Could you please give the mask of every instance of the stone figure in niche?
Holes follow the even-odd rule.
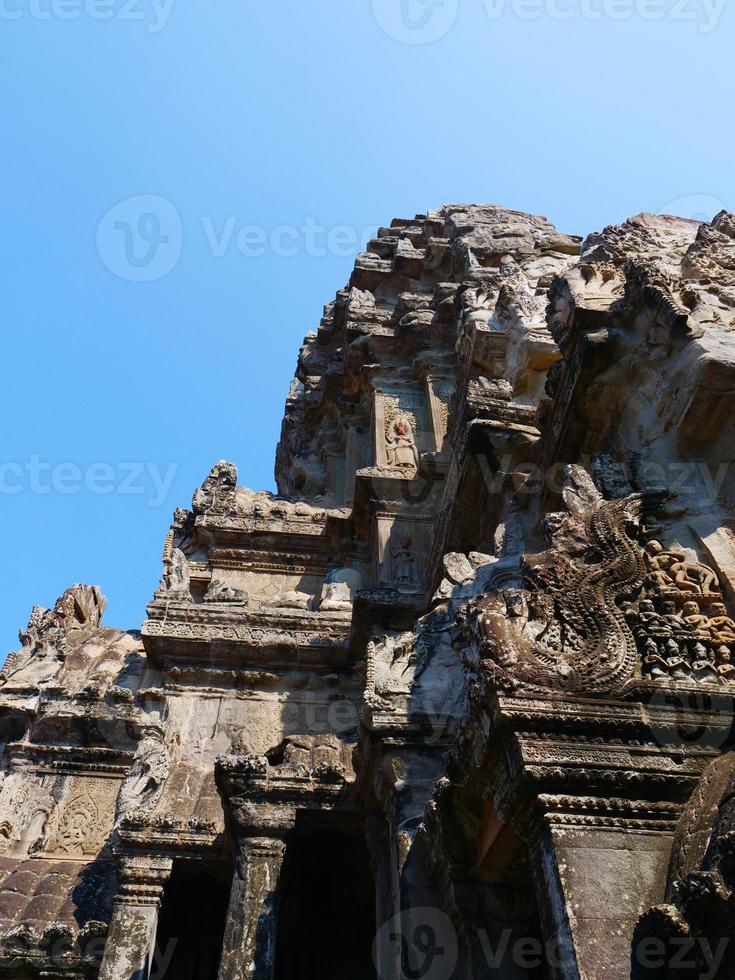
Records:
[[[95,849],[95,833],[98,814],[94,803],[90,797],[86,795],[75,800],[67,805],[61,818],[56,836],[56,845],[60,851],[70,854],[81,854]]]
[[[692,669],[684,657],[682,657],[679,646],[673,638],[666,640],[664,651],[664,657],[666,664],[666,670],[669,675],[675,679],[680,680],[690,680],[692,675]]]
[[[721,678],[716,668],[715,659],[715,654],[701,643],[697,642],[694,646],[692,653],[693,662],[692,667],[693,675],[698,681],[706,683],[718,683]]]
[[[688,626],[694,635],[701,639],[708,640],[710,633],[709,625],[710,621],[707,616],[702,614],[698,603],[692,600],[685,603],[682,610],[681,616],[682,622]]]
[[[717,650],[716,657],[717,673],[726,681],[731,681],[735,680],[735,665],[732,664],[732,655],[730,649],[726,646],[722,646]]]
[[[170,561],[168,571],[165,577],[165,590],[171,598],[186,600],[191,599],[190,582],[190,572],[187,558],[179,548],[173,550]]]
[[[669,671],[667,662],[659,653],[657,643],[650,637],[645,640],[642,665],[644,674],[653,678],[669,677]]]
[[[118,797],[116,811],[116,822],[119,823],[122,818],[135,811],[144,811],[152,809],[158,801],[169,773],[171,762],[169,754],[165,746],[162,733],[157,729],[152,728],[145,730],[136,751],[133,764],[122,784]]]
[[[720,645],[725,645],[735,643],[735,623],[727,614],[727,610],[724,604],[720,603],[715,603],[710,607],[711,617],[708,622],[711,636],[714,642]]]
[[[391,550],[392,570],[392,580],[394,585],[400,588],[416,589],[418,585],[418,569],[415,554],[412,548],[412,538],[408,532],[403,532],[400,537],[398,546]]]
[[[419,464],[419,459],[412,428],[408,420],[399,416],[390,424],[386,437],[386,458],[389,467],[394,468],[417,469]]]

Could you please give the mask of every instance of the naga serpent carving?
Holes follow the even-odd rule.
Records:
[[[482,658],[482,669],[493,685],[502,689],[539,689],[594,694],[619,692],[635,676],[639,661],[635,639],[619,603],[640,591],[646,571],[644,554],[636,539],[644,502],[643,495],[637,494],[606,502],[588,480],[581,506],[578,500],[573,513],[557,517],[550,550],[523,559],[523,588],[489,593],[471,602],[464,612],[461,623],[465,636],[473,640]]]
[[[633,677],[638,660],[636,643],[619,604],[620,600],[628,598],[640,589],[645,574],[644,553],[631,536],[637,529],[643,502],[640,494],[623,499],[604,503],[589,516],[586,523],[596,562],[573,569],[556,597],[558,613],[582,639],[582,648],[575,653],[572,674],[577,686],[590,691],[610,690]]]

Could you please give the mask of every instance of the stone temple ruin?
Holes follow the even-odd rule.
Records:
[[[176,510],[164,550],[162,581],[139,633],[103,626],[105,599],[97,587],[73,584],[52,609],[35,608],[0,676],[2,787],[0,794],[0,976],[15,978],[223,980],[501,980],[735,977],[735,532],[735,216],[723,212],[709,224],[646,214],[582,239],[557,232],[546,220],[492,206],[450,206],[383,227],[300,351],[276,457],[277,495],[240,488],[233,463],[217,462],[187,509]]]

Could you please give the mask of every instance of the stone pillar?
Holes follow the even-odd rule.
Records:
[[[155,857],[125,857],[121,861],[121,881],[118,893],[114,900],[112,918],[98,980],[148,980],[153,965],[159,909],[164,886],[171,873],[172,859]]]
[[[439,972],[439,958],[455,956],[457,943],[453,926],[443,910],[443,903],[427,876],[423,858],[415,846],[417,834],[440,772],[441,760],[421,751],[412,751],[394,757],[385,767],[384,804],[387,829],[387,864],[384,884],[390,903],[390,913],[379,925],[380,980],[402,980],[413,973],[420,975],[429,961],[426,957],[436,957],[435,971]],[[395,782],[402,773],[406,783],[399,787]],[[423,947],[427,940],[431,946],[428,951]]]
[[[634,928],[641,912],[663,900],[663,890],[672,841],[671,832],[653,820],[640,820],[635,824],[618,813],[587,826],[572,816],[557,811],[552,822],[546,817],[537,829],[531,853],[550,975],[557,980],[628,980]],[[599,810],[612,809],[609,801],[600,801]]]
[[[232,885],[218,980],[269,980],[273,975],[275,957],[277,885],[285,849],[285,840],[273,837],[246,836],[236,839],[236,867]]]
[[[376,962],[379,966],[378,974],[382,980],[400,980],[401,974],[400,963],[401,947],[390,938],[397,931],[392,924],[392,920],[398,907],[398,884],[391,846],[387,820],[382,815],[372,814],[367,817],[366,832],[366,841],[371,857],[371,864],[375,882],[376,944],[374,952]]]

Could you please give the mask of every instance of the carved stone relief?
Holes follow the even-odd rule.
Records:
[[[4,783],[0,795],[0,853],[20,855],[34,851],[39,847],[44,838],[50,818],[54,810],[56,786],[54,780],[45,779],[41,781],[32,778],[29,774],[18,772],[9,774]]]
[[[191,590],[190,583],[191,575],[188,561],[182,549],[175,548],[172,552],[164,583],[167,597],[179,601],[191,601]]]
[[[427,557],[427,537],[429,530],[428,524],[422,521],[379,515],[377,520],[378,554],[380,556],[379,581],[381,585],[395,588],[402,592],[413,593],[421,591],[424,587],[425,564]]]
[[[171,768],[171,758],[160,730],[152,728],[145,731],[135,753],[135,759],[119,790],[116,808],[115,817],[117,824],[125,817],[135,812],[147,812],[154,808],[160,797]]]
[[[64,799],[55,812],[43,849],[44,854],[78,858],[96,856],[103,847],[112,829],[115,815],[115,803],[120,786],[119,779],[96,779],[89,777],[72,777],[65,791]]]
[[[237,469],[234,464],[227,461],[219,461],[212,469],[202,485],[195,493],[192,504],[192,508],[195,514],[222,515],[228,514],[234,506],[237,481]]]
[[[580,467],[568,467],[564,495],[569,514],[547,516],[546,529],[552,549],[523,559],[524,588],[491,594],[470,603],[461,614],[466,633],[478,643],[488,676],[494,683],[511,690],[519,686],[594,693],[619,692],[639,677],[713,684],[729,683],[732,653],[731,622],[722,604],[715,572],[678,551],[667,551],[655,540],[643,548],[640,542],[644,498],[639,493],[606,501]],[[700,607],[706,606],[716,615],[703,615]]]

